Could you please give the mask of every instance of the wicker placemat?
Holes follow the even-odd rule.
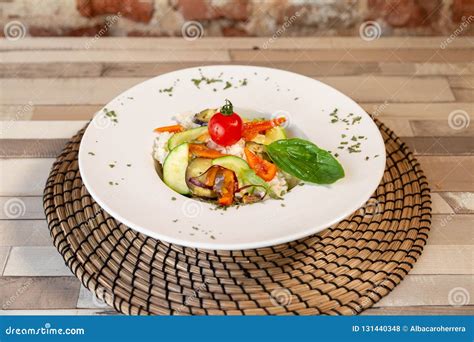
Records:
[[[422,252],[430,229],[431,203],[428,185],[418,163],[406,146],[383,123],[377,122],[385,141],[387,153],[386,169],[381,184],[366,205],[338,224],[320,233],[298,241],[267,248],[231,252],[198,250],[165,243],[135,232],[112,218],[91,198],[83,184],[79,173],[77,157],[83,130],[72,138],[54,164],[44,192],[44,208],[55,245],[68,266],[87,288],[122,313],[135,314],[356,314],[371,306],[392,290],[407,274]]]

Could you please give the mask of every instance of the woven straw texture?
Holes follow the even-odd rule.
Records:
[[[239,251],[214,251],[186,248],[157,240],[135,232],[108,215],[91,197],[82,182],[78,166],[78,150],[84,129],[72,138],[53,165],[44,193],[44,208],[54,243],[67,265],[86,287],[118,311],[126,314],[239,315],[295,314],[300,315],[327,314],[357,314],[370,307],[393,289],[411,269],[422,251],[427,239],[431,221],[431,203],[428,185],[418,163],[406,146],[383,123],[377,122],[386,144],[387,160],[385,172],[380,185],[366,205],[341,222],[315,235],[296,241],[267,248]]]

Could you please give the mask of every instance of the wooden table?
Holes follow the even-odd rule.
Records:
[[[52,244],[42,208],[42,190],[52,163],[64,144],[102,106],[122,91],[146,79],[168,71],[204,64],[255,64],[290,70],[321,80],[349,95],[393,129],[413,149],[429,180],[432,191],[433,222],[428,245],[415,267],[399,286],[364,314],[474,314],[473,262],[474,184],[474,122],[456,127],[448,117],[456,115],[467,120],[474,118],[474,54],[472,38],[455,38],[445,50],[439,47],[446,38],[381,38],[370,42],[358,38],[280,38],[263,48],[267,38],[204,38],[189,42],[180,38],[42,38],[0,42],[0,121],[0,206],[0,292],[1,314],[114,314],[113,310],[94,298],[71,273]]]

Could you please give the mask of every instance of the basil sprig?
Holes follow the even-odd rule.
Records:
[[[278,140],[268,145],[266,148],[268,154],[274,163],[282,170],[301,180],[313,183],[322,184],[329,184],[333,183],[339,179],[344,177],[344,170],[339,162],[327,151],[320,148],[311,142],[297,138],[287,139]]]

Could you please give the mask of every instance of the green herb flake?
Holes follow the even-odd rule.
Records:
[[[225,87],[223,89],[225,90],[232,87],[232,83],[231,83],[228,81],[226,81]]]
[[[126,164],[127,167],[131,167],[133,165],[131,164]]]
[[[93,152],[88,152],[89,155],[94,156],[95,156],[95,153]]]
[[[111,168],[114,168],[115,166],[115,164],[109,164],[110,169]]]
[[[177,200],[176,197],[172,196],[174,197],[171,197],[172,202],[173,201],[176,201]]]

